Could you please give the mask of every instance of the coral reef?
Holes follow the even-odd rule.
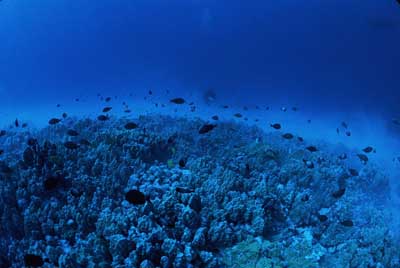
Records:
[[[35,131],[9,132],[0,138],[0,146],[4,151],[0,163],[0,267],[22,267],[37,257],[43,260],[43,267],[75,268],[80,267],[139,267],[143,268],[160,267],[202,267],[207,268],[234,267],[311,267],[336,267],[340,268],[363,267],[400,267],[399,244],[390,231],[391,215],[384,207],[390,191],[386,174],[371,162],[365,165],[356,173],[348,163],[323,149],[326,145],[319,145],[320,150],[307,149],[311,144],[302,140],[285,140],[277,133],[266,133],[257,128],[224,121],[207,134],[200,135],[198,131],[205,122],[198,119],[187,119],[153,115],[136,118],[134,129],[123,128],[129,122],[123,118],[112,118],[106,121],[70,118],[59,124]],[[71,129],[76,131],[73,136],[65,134]]]

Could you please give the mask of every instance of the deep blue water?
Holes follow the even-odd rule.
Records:
[[[390,114],[399,113],[400,83],[398,72],[400,65],[400,6],[394,1],[309,1],[303,2],[287,0],[278,2],[264,1],[167,1],[62,1],[2,0],[0,8],[0,83],[2,90],[2,104],[11,98],[14,103],[34,100],[37,104],[48,99],[70,98],[85,92],[111,91],[115,93],[142,88],[170,88],[182,91],[202,90],[212,87],[225,99],[233,92],[244,102],[278,103],[293,102],[317,110],[330,111],[371,111]]]

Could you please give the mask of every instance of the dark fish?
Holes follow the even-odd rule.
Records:
[[[19,127],[19,122],[17,118],[15,121],[16,122],[14,122],[16,127]]]
[[[285,107],[281,107],[281,111],[286,112],[287,110],[287,108]]]
[[[185,187],[178,187],[180,186],[176,187],[176,191],[180,193],[193,193],[194,191],[195,190]]]
[[[109,120],[109,117],[105,115],[100,115],[96,118],[100,121],[105,121]]]
[[[315,152],[319,150],[314,146],[309,146],[305,148],[307,149],[307,150],[311,152]]]
[[[77,98],[75,100],[76,102],[80,102],[78,101],[81,99]]]
[[[150,95],[154,94],[153,93],[152,90],[149,90],[148,93]]]
[[[69,149],[74,150],[79,148],[79,145],[77,143],[69,141],[68,141],[64,143],[65,148]]]
[[[251,172],[250,165],[247,163],[246,162],[245,168],[245,172],[244,177],[246,178],[250,178],[251,176]]]
[[[364,162],[365,165],[369,160],[369,158],[364,154],[357,154],[357,157],[363,162]]]
[[[111,97],[106,97],[105,100],[107,102],[109,102],[111,99]]]
[[[0,149],[0,157],[4,152],[4,150],[2,149]]]
[[[286,133],[281,136],[285,139],[292,139],[294,136],[290,133]]]
[[[175,99],[171,99],[170,102],[176,104],[184,104],[185,102],[186,101],[182,98],[173,98]]]
[[[350,175],[354,177],[355,176],[359,176],[359,172],[355,169],[351,168],[349,168],[349,171]]]
[[[30,137],[27,141],[28,146],[33,146],[37,144],[37,139],[31,138]]]
[[[342,197],[345,193],[345,188],[342,188],[332,193],[332,195],[334,198],[338,198]]]
[[[62,115],[62,116],[64,119],[67,118],[68,114],[67,116],[67,113],[64,112]]]
[[[200,128],[199,133],[200,134],[205,134],[209,132],[214,129],[217,125],[213,124],[205,124]]]
[[[145,204],[146,200],[146,199],[145,195],[141,192],[137,190],[131,190],[126,193],[125,198],[128,202],[134,205],[141,205]]]
[[[53,190],[58,187],[61,181],[61,178],[59,176],[55,176],[52,175],[48,176],[47,176],[43,183],[43,186],[46,191],[50,191]]]
[[[318,215],[318,218],[320,222],[324,222],[328,220],[328,217],[325,215]]]
[[[365,148],[362,150],[362,151],[366,153],[370,153],[374,150],[373,147],[369,146]]]
[[[5,163],[6,162],[1,161],[0,164],[0,173],[9,174],[11,174],[13,171],[14,170]]]
[[[308,118],[307,123],[311,123],[311,120],[309,119]]]
[[[292,111],[296,111],[294,112],[298,111],[298,108],[297,107],[292,107]]]
[[[59,123],[60,121],[61,123],[61,119],[55,118],[51,118],[53,119],[50,119],[48,123],[50,124],[48,125],[55,125]]]
[[[348,124],[346,122],[342,122],[341,124],[343,128],[347,129],[348,128]]]
[[[217,121],[218,119],[219,121],[219,117],[217,115],[213,115],[215,116],[212,116],[212,119]]]
[[[353,227],[354,225],[353,221],[351,220],[345,220],[341,222],[340,223],[340,224],[346,227]]]
[[[57,109],[58,108],[62,106],[59,104],[56,105]]]
[[[305,140],[303,138],[299,136],[298,139],[298,141],[303,142]]]
[[[112,110],[112,107],[104,107],[102,111],[104,113],[106,113]]]
[[[23,123],[21,127],[24,128],[25,128],[29,125],[27,123]]]
[[[76,130],[70,129],[67,131],[67,135],[70,136],[74,137],[79,135],[79,134]]]
[[[336,129],[337,134],[341,133],[340,132],[339,128],[336,128]]]
[[[131,110],[129,109],[124,110],[125,113],[131,113]]]
[[[243,115],[239,113],[235,113],[234,116],[238,118],[241,118],[242,116]]]
[[[349,131],[347,131],[345,132],[346,136],[350,137],[351,136],[351,132]]]
[[[24,257],[24,263],[26,267],[40,267],[44,265],[44,261],[42,257],[37,255],[31,254],[26,254]]]
[[[138,125],[136,123],[132,122],[129,122],[125,124],[124,128],[127,130],[132,130],[138,128]]]
[[[6,131],[5,130],[1,130],[0,133],[0,137],[2,137],[6,135]]]
[[[92,144],[86,139],[81,139],[79,142],[79,144],[86,146],[90,146]]]
[[[400,118],[396,118],[392,119],[392,122],[397,125],[400,125]],[[400,1],[400,0],[397,0],[399,1]]]
[[[227,109],[230,107],[227,105],[223,105],[222,108]]]
[[[275,124],[271,124],[270,126],[275,129],[277,130],[281,129],[281,124],[277,123],[273,123]]]
[[[178,163],[181,168],[184,168],[186,165],[186,160],[184,159],[180,159]]]

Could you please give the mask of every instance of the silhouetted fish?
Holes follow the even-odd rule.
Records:
[[[129,122],[125,124],[124,128],[127,130],[132,130],[137,128],[139,126],[135,123],[133,122]]]
[[[277,130],[281,129],[281,124],[277,123],[273,123],[275,124],[271,124],[270,126],[275,129]]]
[[[345,193],[345,188],[342,188],[332,193],[332,195],[334,198],[338,198],[342,197]]]
[[[356,169],[350,168],[349,167],[349,171],[350,175],[354,177],[354,176],[358,176],[359,174],[359,173]]]
[[[184,104],[185,102],[186,101],[182,98],[173,98],[175,99],[171,99],[170,102],[176,104]]]
[[[104,107],[102,111],[104,112],[102,113],[106,113],[112,110],[112,107]]]
[[[62,115],[62,116],[64,119],[67,118],[68,114],[67,116],[67,113],[64,112]]]
[[[79,145],[77,143],[70,141],[68,141],[64,143],[64,146],[68,149],[74,150],[79,148]]]
[[[186,165],[186,160],[184,159],[180,159],[178,163],[181,168],[184,168]]]
[[[243,115],[239,113],[235,113],[234,116],[238,118],[241,118],[242,116]]]
[[[27,123],[23,123],[21,126],[23,128],[25,128],[29,125]]]
[[[26,254],[24,257],[24,263],[26,267],[40,267],[44,265],[44,262],[42,257],[37,255],[31,254]]]
[[[50,119],[48,122],[50,125],[55,125],[59,123],[60,121],[61,123],[61,119],[55,118]]]
[[[369,160],[369,158],[364,154],[357,154],[357,156],[365,165]]]
[[[100,115],[96,118],[100,121],[105,121],[109,120],[109,117],[105,115]]]
[[[290,133],[286,133],[281,136],[285,139],[292,139],[294,136]]]
[[[1,130],[0,133],[0,137],[2,137],[6,135],[6,131],[5,130]]]
[[[369,146],[367,146],[367,147],[362,150],[362,151],[366,153],[370,153],[374,150],[373,147]]]
[[[200,134],[205,134],[209,132],[215,128],[217,126],[213,124],[205,124],[200,128],[199,133]]]
[[[105,100],[107,102],[109,102],[111,99],[111,97],[106,97]]]
[[[348,128],[348,124],[346,122],[342,122],[341,124],[343,128],[347,129]]]
[[[217,121],[218,119],[219,121],[219,117],[217,115],[213,115],[215,116],[212,116],[212,119]]]
[[[74,137],[79,135],[79,134],[76,130],[70,129],[67,131],[67,135],[70,136]]]
[[[145,204],[146,200],[146,199],[145,195],[141,192],[137,190],[131,190],[126,193],[125,198],[129,203],[136,205],[141,205]]]
[[[307,150],[311,152],[315,152],[319,150],[314,146],[309,146],[305,148],[307,149]]]
[[[353,221],[351,220],[345,220],[341,222],[340,223],[340,224],[346,227],[353,227],[354,225]]]
[[[16,127],[19,127],[19,123],[18,118],[17,120],[16,118],[14,123]]]

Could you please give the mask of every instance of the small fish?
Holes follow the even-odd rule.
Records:
[[[67,135],[70,136],[74,137],[79,135],[79,134],[76,130],[70,129],[67,131]]]
[[[298,112],[298,108],[296,107],[292,107],[292,111],[296,112],[297,110]]]
[[[0,137],[2,137],[6,135],[6,131],[5,130],[1,130],[0,133]]]
[[[109,107],[104,107],[102,111],[104,113],[106,113],[112,110],[112,107],[111,107],[107,106]]]
[[[347,129],[348,128],[348,124],[346,122],[342,122],[341,125],[343,128]]]
[[[131,113],[131,110],[130,109],[126,109],[125,111],[124,109],[124,113]]]
[[[64,147],[68,149],[74,150],[79,148],[79,145],[77,143],[70,141],[68,141],[64,143]]]
[[[56,105],[57,109],[58,108],[62,106],[59,104]]]
[[[281,129],[281,124],[277,123],[273,123],[275,124],[271,124],[270,126],[275,129],[277,130]]]
[[[67,113],[64,112],[62,115],[62,116],[64,119],[68,117]]]
[[[368,147],[365,147],[362,151],[366,153],[370,153],[374,151],[374,148],[370,146],[366,146]]]
[[[42,257],[37,255],[31,254],[26,254],[24,257],[24,261],[25,267],[40,267],[44,265],[44,261]]]
[[[105,115],[100,115],[96,118],[100,121],[105,121],[109,120],[109,117]]]
[[[308,118],[307,123],[309,123],[310,125],[311,121],[310,118],[309,120]]]
[[[186,101],[182,98],[174,98],[169,101],[172,103],[177,104],[181,105],[179,104],[184,104],[185,102]]]
[[[125,200],[126,200],[130,203],[134,205],[142,205],[146,203],[146,196],[141,192],[137,190],[129,190],[125,195]]]
[[[219,118],[217,115],[213,115],[215,116],[212,116],[212,119],[216,121],[220,119]]]
[[[286,112],[287,110],[287,108],[285,107],[281,107],[281,111]]]
[[[346,227],[353,227],[354,225],[353,221],[351,220],[345,220],[341,222],[340,223],[340,224]]]
[[[17,120],[16,118],[14,123],[16,127],[19,127],[19,123],[18,118]]]
[[[315,152],[319,150],[314,146],[309,146],[305,148],[307,149],[307,150],[311,152]]]
[[[180,186],[176,187],[176,191],[180,193],[193,193],[194,191],[195,190],[185,187],[178,187]]]
[[[337,199],[341,197],[345,194],[345,188],[342,188],[332,193],[332,196]]]
[[[186,165],[186,160],[184,159],[180,159],[178,163],[181,168],[184,168]]]
[[[204,124],[199,130],[199,134],[205,134],[213,130],[217,125],[213,124]]]
[[[43,183],[44,189],[48,191],[54,190],[59,185],[61,181],[60,182],[60,177],[51,175],[49,176],[47,176]]]
[[[345,132],[346,136],[350,137],[351,136],[351,132],[349,131],[347,131]]]
[[[298,139],[299,142],[303,142],[304,140],[304,138],[299,136]]]
[[[357,154],[357,156],[360,160],[361,161],[365,164],[369,161],[369,158],[364,154]]]
[[[111,101],[111,97],[106,97],[105,100],[105,102],[110,102]]]
[[[351,176],[356,177],[354,176],[359,176],[359,172],[355,169],[353,168],[349,168],[349,172]]]
[[[138,128],[138,125],[136,123],[132,122],[129,122],[125,124],[124,127],[126,130],[132,130]]]
[[[294,136],[290,133],[286,133],[281,136],[285,139],[292,139]]]
[[[400,118],[395,118],[393,119],[392,120],[393,124],[400,125]]]
[[[53,118],[48,121],[49,125],[55,125],[61,122],[61,119],[55,118]]]
[[[227,109],[230,107],[227,105],[223,105],[222,108]]]
[[[3,149],[0,149],[0,156],[3,155],[4,151]]]
[[[309,201],[309,196],[310,195],[306,194],[305,195],[301,197],[301,201],[305,202]]]
[[[336,128],[336,131],[339,136],[340,132],[339,128]]]
[[[149,90],[148,93],[150,95],[154,94],[153,93],[152,90]]]
[[[27,141],[28,146],[32,146],[31,147],[36,145],[37,143],[37,139],[31,138],[30,137]]]
[[[328,220],[328,217],[326,215],[322,215],[318,214],[318,218],[320,222],[324,222]]]
[[[29,125],[27,123],[23,123],[21,126],[23,128],[25,128]]]
[[[234,116],[238,118],[241,118],[242,116],[243,115],[239,113],[235,113]]]

